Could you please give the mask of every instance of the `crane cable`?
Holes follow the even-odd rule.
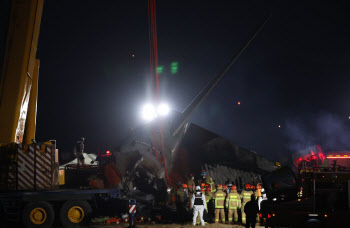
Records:
[[[157,40],[156,17],[156,9],[155,0],[148,0],[148,13],[149,19],[148,17],[149,27],[149,40],[150,50],[151,82],[152,84],[151,89],[152,93],[151,91],[152,101],[153,99],[154,79],[155,77],[156,89],[156,99],[158,106],[160,103],[160,98],[159,79],[158,70],[157,72],[158,64],[158,59]],[[168,184],[170,182],[165,158],[164,147],[162,129],[162,125],[161,118],[156,118],[158,119],[160,138],[162,153],[163,162],[166,176]],[[155,150],[156,157],[158,158],[157,149],[156,150],[157,146],[156,137],[154,126],[153,128],[153,134]]]
[[[151,99],[153,103],[154,98],[153,100],[154,80],[154,74],[155,70],[154,61],[154,55],[153,50],[154,52],[152,40],[153,39],[151,23],[152,23],[151,16],[151,12],[150,1],[148,1],[148,15],[149,33],[149,38],[150,56],[150,72],[151,90]],[[152,130],[154,145],[154,150],[156,158],[159,159],[158,156],[157,148],[156,131],[154,124],[152,124]]]

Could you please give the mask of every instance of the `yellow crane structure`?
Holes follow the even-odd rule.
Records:
[[[3,32],[6,38],[2,39],[1,48],[2,53],[0,53],[2,62],[0,62],[1,75],[0,86],[0,143],[19,143],[30,144],[32,139],[35,139],[36,113],[39,66],[39,61],[36,57],[37,48],[43,5],[43,0],[15,0],[11,1],[3,1],[2,11],[8,10],[8,23]]]
[[[57,168],[55,162],[58,162],[58,157],[55,146],[50,142],[36,144],[35,138],[37,102],[39,67],[39,61],[36,57],[40,26],[44,0],[6,0],[0,2],[0,9],[3,20],[1,22],[3,29],[0,38],[0,70],[1,74],[0,85],[0,190],[28,190],[49,189],[56,185],[56,180],[54,172]]]
[[[40,143],[35,141],[36,114],[38,87],[39,61],[36,57],[43,5],[43,0],[0,0],[0,91],[0,214],[1,226],[8,227],[21,224],[28,228],[39,227],[52,227],[55,221],[59,222],[64,228],[86,226],[93,214],[97,215],[114,216],[118,214],[129,212],[127,205],[129,201],[135,208],[136,200],[129,200],[121,196],[119,188],[105,189],[97,189],[89,186],[85,189],[59,189],[59,177],[58,156],[55,141]],[[83,181],[91,183],[89,179],[79,176]],[[89,170],[84,166],[82,170]]]

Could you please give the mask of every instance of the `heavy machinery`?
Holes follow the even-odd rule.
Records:
[[[4,0],[0,5],[1,22],[0,53],[0,70],[1,74],[0,89],[0,196],[0,209],[1,225],[6,226],[7,222],[21,222],[27,227],[51,227],[54,221],[60,222],[64,227],[77,227],[88,222],[93,215],[109,215],[114,216],[122,212],[128,212],[127,200],[121,198],[119,189],[58,189],[58,152],[56,148],[56,142],[53,140],[41,143],[35,141],[35,128],[39,62],[36,58],[36,54],[43,4],[43,0]]]
[[[306,156],[303,157],[309,162],[307,167],[298,166],[297,172],[288,167],[284,167],[262,177],[268,200],[264,201],[261,206],[261,213],[260,215],[262,224],[268,227],[280,226],[305,227],[328,227],[349,226],[350,206],[350,171],[349,167],[341,166],[337,166],[334,158],[342,161],[349,158],[350,154],[340,153],[328,153],[327,158],[314,152],[310,154],[317,160],[323,158],[323,163],[319,166],[312,166],[312,164],[317,165],[318,161],[312,161]],[[329,164],[328,159],[334,161]],[[299,158],[297,162],[302,162]]]
[[[43,0],[30,0],[26,1],[16,0],[6,0],[1,2],[1,14],[5,20],[1,22],[4,28],[0,41],[0,67],[1,72],[0,97],[0,144],[1,189],[0,199],[3,216],[12,221],[22,221],[28,227],[43,227],[50,226],[56,218],[65,226],[77,226],[88,221],[93,214],[116,215],[125,207],[118,187],[119,185],[127,196],[138,199],[138,212],[147,211],[151,207],[164,205],[167,200],[169,187],[178,180],[184,181],[187,169],[181,165],[185,157],[190,158],[194,156],[192,143],[193,134],[198,135],[198,129],[211,137],[198,138],[204,146],[208,145],[210,155],[194,166],[192,172],[197,172],[203,168],[207,169],[209,174],[218,180],[227,177],[222,176],[223,171],[237,181],[238,177],[243,177],[250,181],[253,176],[257,176],[271,169],[272,163],[250,152],[232,144],[215,134],[208,133],[205,129],[198,128],[194,125],[187,127],[191,115],[216,86],[236,60],[263,27],[263,25],[219,73],[199,94],[187,108],[181,113],[174,112],[162,120],[165,164],[155,157],[155,148],[161,148],[160,134],[156,134],[156,145],[153,144],[153,128],[156,122],[151,122],[146,125],[132,131],[121,146],[111,153],[111,156],[99,157],[100,165],[94,168],[80,167],[67,167],[64,172],[65,185],[60,187],[58,182],[58,154],[55,140],[39,143],[35,141],[35,125],[39,61],[36,57],[36,49],[38,40],[43,4]],[[210,162],[214,154],[210,145],[225,145],[229,150],[223,150],[225,161]],[[90,189],[88,178],[95,175],[103,179],[105,189]],[[227,160],[236,158],[249,163],[254,169],[254,173],[235,162],[227,163]],[[170,181],[164,180],[165,167],[167,167],[171,177]],[[74,190],[68,189],[72,187],[68,183],[75,183]],[[186,138],[186,131],[191,132]],[[81,182],[74,182],[80,177]],[[248,181],[240,178],[240,182]],[[232,152],[234,156],[226,155]],[[79,188],[88,188],[84,190]]]
[[[233,64],[249,45],[267,21],[267,19],[247,43],[243,45],[240,49],[224,67],[193,100],[182,113],[173,111],[166,116],[159,116],[146,124],[132,130],[119,147],[111,151],[111,156],[99,157],[101,176],[106,187],[113,187],[120,186],[122,191],[130,197],[137,199],[139,213],[150,214],[152,209],[164,207],[169,199],[169,193],[177,181],[185,182],[189,172],[198,173],[203,169],[218,183],[224,183],[228,178],[241,189],[244,183],[248,182],[259,183],[261,175],[274,169],[274,164],[266,159],[250,151],[233,144],[226,139],[194,124],[189,125],[189,121],[192,114],[218,84]],[[158,148],[164,148],[164,153],[160,153]],[[161,122],[161,132],[153,129],[158,129]],[[70,183],[76,184],[78,182],[72,181]],[[166,172],[170,174],[168,179]],[[69,172],[73,170],[64,170]]]
[[[227,140],[207,130],[193,124],[189,125],[189,121],[191,116],[203,101],[219,83],[233,64],[249,45],[267,21],[267,19],[247,43],[244,44],[240,49],[232,58],[193,100],[182,113],[176,112],[171,112],[167,117],[159,117],[161,122],[162,133],[158,132],[154,133],[154,129],[158,129],[159,120],[155,119],[143,126],[134,129],[119,147],[112,151],[115,161],[112,165],[115,172],[115,176],[124,177],[124,183],[129,182],[126,186],[132,186],[138,189],[146,189],[149,194],[155,189],[151,186],[156,183],[157,188],[170,186],[179,181],[185,182],[189,172],[198,173],[205,168],[211,177],[223,183],[228,177],[235,181],[240,179],[240,182],[252,181],[252,178],[259,176],[263,173],[274,169],[273,163],[262,157],[231,143]],[[135,157],[143,157],[138,162],[138,166],[132,170],[125,168],[124,162],[122,158],[131,153],[135,153]],[[200,156],[204,159],[193,159],[200,151],[205,151],[205,156]],[[162,154],[155,148],[164,148],[164,153],[157,159],[155,154]],[[169,181],[165,179],[166,168],[170,176]],[[129,167],[134,167],[133,164],[128,164]],[[217,158],[220,153],[221,160]],[[246,169],[248,164],[251,169]],[[111,175],[110,171],[106,176]],[[129,191],[131,195],[133,191]],[[161,194],[157,196],[165,196]]]
[[[239,51],[193,100],[182,113],[173,111],[166,116],[160,116],[144,125],[133,129],[117,149],[110,151],[109,156],[105,155],[97,158],[100,167],[96,167],[100,174],[99,178],[104,180],[104,186],[113,188],[120,185],[122,192],[130,197],[138,199],[138,212],[149,216],[154,208],[163,208],[169,200],[169,193],[177,181],[185,182],[189,172],[198,173],[204,168],[217,183],[224,183],[229,179],[241,189],[246,182],[260,183],[260,175],[274,169],[274,164],[266,159],[250,151],[233,144],[226,139],[194,124],[189,125],[189,121],[192,114],[223,78],[225,74],[262,28],[266,21],[253,36]],[[71,180],[64,184],[69,187],[82,182],[82,173],[93,172],[86,169],[70,167],[63,171]],[[159,122],[161,122],[162,132],[158,131],[154,133],[154,129],[159,129]],[[85,176],[85,183],[88,183],[89,176]],[[164,148],[164,154],[160,152],[159,148]],[[166,171],[171,175],[167,178]]]

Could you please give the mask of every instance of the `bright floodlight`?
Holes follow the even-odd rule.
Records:
[[[168,105],[163,103],[164,104],[160,104],[158,107],[158,110],[157,111],[160,116],[164,116],[168,115],[169,111],[169,107]]]
[[[148,104],[144,105],[144,106],[142,110],[142,115],[143,119],[144,119],[148,121],[150,121],[157,117],[156,111],[153,105],[151,104]]]

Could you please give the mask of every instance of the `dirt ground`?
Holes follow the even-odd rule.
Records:
[[[192,224],[190,223],[184,225],[176,224],[136,224],[136,227],[139,228],[193,228]],[[246,226],[238,225],[218,224],[207,224],[206,223],[205,228],[241,228]],[[111,225],[101,224],[92,224],[88,227],[93,228],[107,228],[112,227],[116,228],[116,227],[120,228],[124,228],[124,226],[123,225],[109,224]],[[195,227],[203,227],[199,225]],[[261,226],[254,226],[257,227],[263,227]]]

